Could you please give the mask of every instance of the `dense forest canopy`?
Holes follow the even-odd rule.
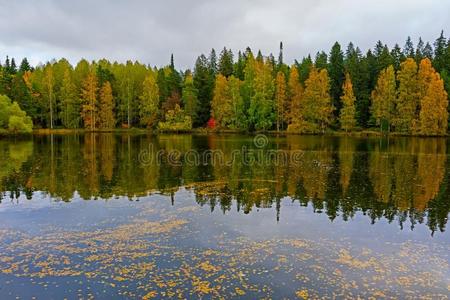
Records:
[[[321,51],[288,65],[283,60],[283,46],[281,42],[278,58],[271,54],[264,56],[259,50],[255,55],[250,48],[236,54],[225,47],[219,54],[213,49],[208,56],[202,54],[197,59],[193,70],[177,70],[172,56],[169,65],[159,68],[131,61],[125,63],[111,62],[105,59],[91,62],[83,59],[73,67],[65,58],[32,67],[25,57],[18,66],[14,58],[7,57],[0,65],[0,94],[9,97],[2,102],[16,103],[31,119],[35,128],[84,128],[92,130],[139,127],[166,130],[189,130],[195,127],[211,127],[246,131],[263,130],[282,130],[315,133],[331,130],[355,131],[370,128],[378,128],[383,131],[422,135],[442,135],[447,133],[450,89],[450,41],[442,32],[433,44],[420,40],[416,44],[408,37],[404,46],[396,45],[391,49],[380,41],[365,54],[351,42],[345,50],[337,41],[328,53]],[[11,131],[30,131],[28,118],[21,116],[12,121]],[[9,125],[1,125],[5,130]]]

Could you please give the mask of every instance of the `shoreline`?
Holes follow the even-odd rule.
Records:
[[[285,131],[278,131],[274,130],[266,131],[249,131],[222,129],[212,129],[199,128],[190,130],[178,131],[166,131],[152,130],[141,128],[119,129],[103,130],[69,129],[35,129],[30,133],[14,133],[6,131],[0,131],[0,138],[17,137],[27,137],[35,135],[67,135],[93,133],[104,133],[121,134],[144,135],[179,134],[210,135],[251,135],[264,134],[272,136],[319,136],[342,137],[354,137],[358,138],[379,137],[409,137],[432,138],[449,138],[449,134],[445,135],[418,135],[393,132],[388,134],[373,130],[367,130],[348,132],[330,130],[323,133],[301,133]]]
[[[94,130],[94,131],[83,129],[35,129],[31,134],[21,134],[24,135],[48,135],[53,134],[57,135],[72,134],[101,133],[105,133],[122,134],[122,133],[139,135],[146,134],[154,135],[165,134],[190,134],[203,135],[226,134],[249,135],[265,134],[273,136],[327,136],[346,137],[344,136],[353,137],[415,137],[428,138],[426,137],[435,138],[448,138],[450,134],[442,135],[423,135],[407,134],[394,132],[387,134],[372,130],[366,130],[350,132],[336,131],[327,131],[323,133],[301,133],[285,131],[277,131],[273,130],[267,131],[255,131],[251,132],[249,131],[222,129],[210,129],[200,128],[182,131],[166,131],[152,130],[140,128],[133,128],[129,129]],[[15,136],[11,132],[10,136]]]

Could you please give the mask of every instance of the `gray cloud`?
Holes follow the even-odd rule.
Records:
[[[191,67],[199,53],[208,53],[212,47],[219,51],[224,45],[236,51],[250,46],[254,50],[260,49],[265,53],[277,54],[279,41],[284,41],[286,62],[290,62],[303,56],[321,50],[328,51],[334,42],[338,41],[345,46],[351,41],[363,49],[371,48],[379,39],[391,46],[398,41],[402,46],[408,34],[416,41],[420,35],[425,40],[433,41],[442,29],[450,31],[450,1],[446,0],[333,0],[286,0],[282,1],[254,0],[207,0],[187,1],[179,0],[151,1],[99,0],[95,1],[45,0],[38,1],[26,0],[0,0],[0,58],[7,54],[20,58],[27,55],[33,63],[43,62],[53,58],[67,57],[73,63],[84,57],[90,60],[102,58],[123,61],[130,59],[154,65],[164,65],[169,61],[170,53],[174,53],[177,66],[181,68]]]

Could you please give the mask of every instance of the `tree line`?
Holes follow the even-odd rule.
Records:
[[[273,130],[303,133],[317,133],[331,130],[356,131],[371,128],[378,128],[383,131],[425,135],[441,135],[447,132],[449,122],[448,113],[448,100],[450,88],[450,41],[442,32],[433,45],[420,39],[415,47],[409,36],[403,49],[397,44],[391,49],[380,41],[364,54],[351,42],[344,51],[339,43],[335,43],[328,54],[322,50],[313,57],[309,55],[291,65],[287,65],[283,59],[283,43],[277,59],[271,54],[264,57],[260,50],[255,55],[250,48],[238,52],[236,57],[230,49],[224,48],[218,56],[213,48],[209,56],[201,54],[197,59],[193,70],[180,71],[175,68],[173,54],[169,65],[160,68],[131,61],[125,63],[111,62],[105,59],[91,62],[83,59],[73,67],[65,58],[32,67],[25,57],[17,67],[15,60],[7,57],[4,63],[0,63],[0,94],[8,96],[9,106],[16,102],[32,121],[35,128],[84,128],[92,130],[139,127],[166,130],[187,130],[205,126],[217,128],[248,131],[263,130]],[[7,128],[8,119],[2,126]]]

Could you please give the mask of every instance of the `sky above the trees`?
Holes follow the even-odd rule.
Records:
[[[0,0],[0,58],[2,62],[7,54],[19,60],[26,55],[34,65],[55,58],[66,57],[73,63],[84,57],[89,60],[104,58],[122,61],[129,59],[160,66],[168,63],[173,51],[177,68],[191,68],[200,53],[208,54],[213,46],[219,54],[224,45],[236,52],[249,46],[255,51],[260,49],[265,53],[273,53],[278,56],[279,41],[283,41],[285,61],[289,63],[310,53],[314,55],[320,49],[328,52],[335,40],[345,47],[351,40],[365,51],[374,46],[374,41],[381,40],[391,47],[396,42],[405,40],[409,34],[416,45],[419,35],[426,41],[434,41],[443,29],[450,32],[450,0],[287,0],[283,1],[205,0],[186,1],[182,0],[149,1],[101,0],[39,0]]]

